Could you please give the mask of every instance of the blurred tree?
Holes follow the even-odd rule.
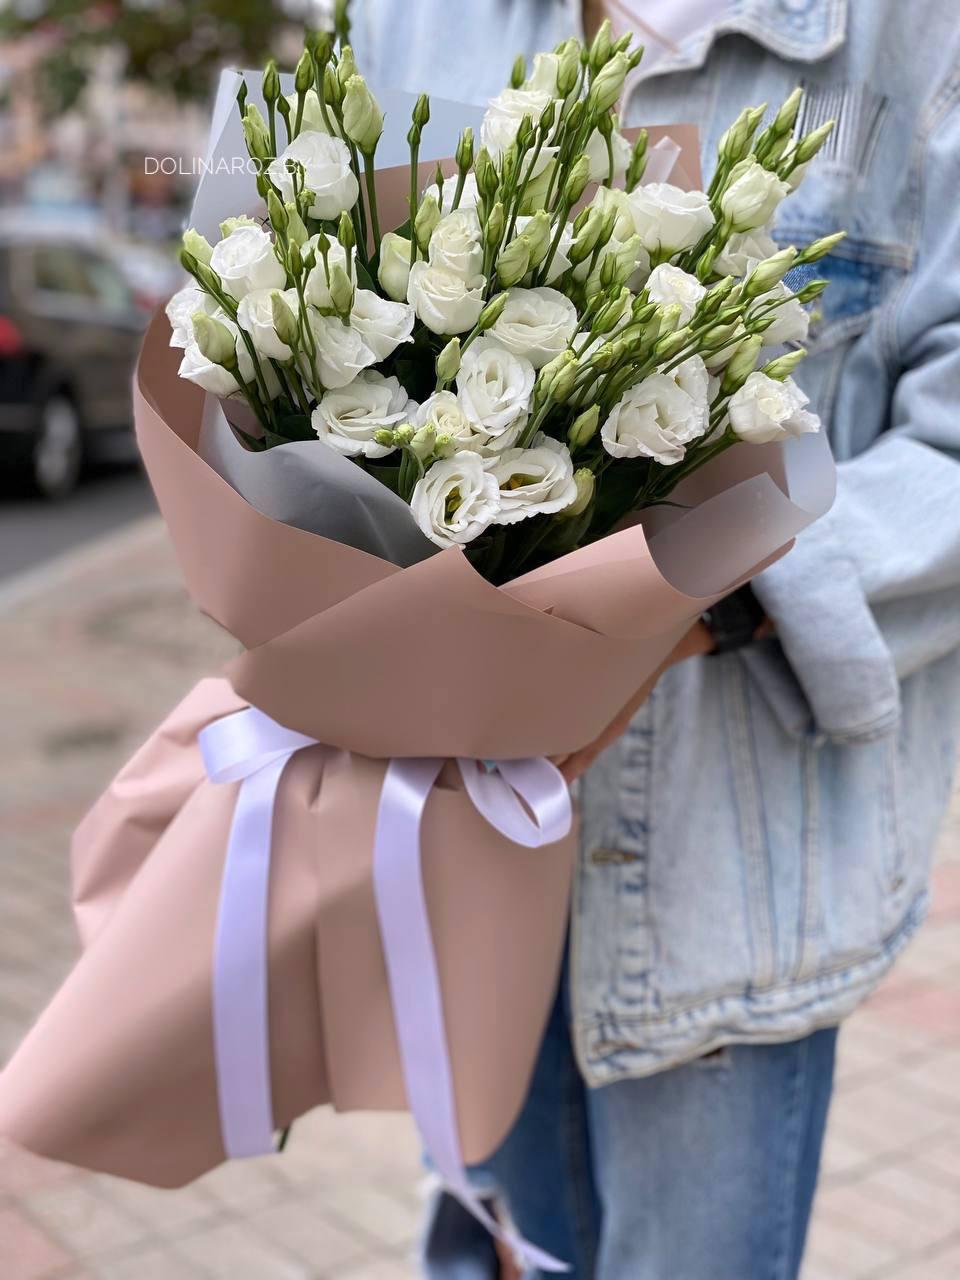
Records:
[[[0,39],[13,39],[26,34],[43,34],[46,53],[37,64],[38,88],[44,109],[56,115],[72,107],[93,71],[96,50],[107,45],[125,51],[125,75],[184,100],[208,100],[214,76],[222,65],[261,66],[268,56],[279,56],[284,35],[303,29],[303,20],[310,15],[311,4],[277,0],[94,0],[17,0],[0,8]]]

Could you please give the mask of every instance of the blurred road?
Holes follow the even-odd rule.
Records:
[[[64,502],[52,503],[9,496],[0,496],[0,581],[8,580],[21,572],[35,569],[56,557],[154,510],[152,494],[141,470],[132,466],[128,469],[105,472],[90,477]]]

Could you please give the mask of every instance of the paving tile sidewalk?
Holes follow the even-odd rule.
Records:
[[[68,570],[16,597],[0,590],[0,724],[0,1063],[6,1058],[71,964],[75,943],[68,902],[66,848],[73,825],[116,768],[196,677],[213,672],[236,647],[186,601],[161,526],[149,521],[73,560]],[[412,1277],[421,1183],[415,1138],[405,1117],[337,1117],[319,1111],[297,1125],[285,1156],[223,1168],[181,1192],[160,1192],[67,1169],[0,1147],[0,1277],[4,1280],[178,1280],[223,1276],[236,1280],[399,1280]],[[932,917],[887,984],[847,1026],[841,1038],[840,1075],[804,1280],[958,1280],[960,1276],[960,796],[940,844]],[[674,1280],[737,1280],[729,1277],[670,1277]]]

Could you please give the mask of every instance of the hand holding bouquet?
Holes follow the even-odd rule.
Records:
[[[325,33],[309,40],[287,99],[272,65],[262,81],[268,119],[240,92],[239,109],[267,218],[230,217],[214,247],[193,230],[184,235],[183,262],[196,281],[169,303],[174,344],[185,348],[180,374],[220,397],[245,400],[256,425],[242,437],[254,451],[311,439],[345,456],[408,503],[419,530],[437,546],[461,545],[481,573],[497,583],[611,532],[629,513],[666,502],[681,481],[740,440],[761,444],[819,428],[791,374],[805,353],[764,351],[804,339],[810,318],[804,309],[825,287],[805,269],[829,252],[841,235],[778,251],[764,227],[825,140],[830,127],[792,139],[801,93],[795,92],[761,133],[762,108],[744,112],[723,138],[709,191],[684,191],[664,182],[642,185],[649,152],[643,130],[631,146],[618,128],[614,106],[642,51],[630,52],[629,36],[613,44],[605,26],[588,50],[574,39],[515,68],[511,86],[490,103],[476,143],[471,128],[461,132],[454,173],[418,190],[418,153],[431,110],[425,94],[416,101],[410,127],[409,219],[382,236],[374,165],[384,117],[346,45],[338,51]],[[788,272],[808,277],[795,294],[783,281]]]

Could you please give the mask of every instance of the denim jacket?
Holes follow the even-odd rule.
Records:
[[[664,677],[624,738],[600,760],[582,786],[583,842],[572,923],[572,997],[577,1057],[591,1085],[654,1072],[729,1042],[769,1042],[796,1037],[843,1018],[871,991],[921,921],[926,906],[930,856],[953,777],[960,711],[960,27],[944,0],[718,0],[715,24],[679,44],[627,96],[627,123],[697,122],[709,164],[721,132],[746,103],[779,102],[799,81],[808,88],[802,129],[836,116],[839,126],[798,193],[783,204],[775,234],[784,245],[846,227],[850,237],[816,271],[831,279],[799,376],[829,431],[840,472],[836,507],[753,585],[776,627],[776,637],[733,655],[687,661]],[[514,54],[546,48],[580,28],[580,5],[562,0],[410,0],[356,0],[356,42],[374,78],[460,100],[483,100],[505,84]]]

